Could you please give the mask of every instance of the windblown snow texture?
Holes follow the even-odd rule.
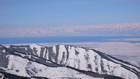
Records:
[[[18,45],[20,46],[11,45],[6,47],[1,45],[0,48],[0,73],[1,73],[0,77],[4,78],[5,74],[18,75],[16,76],[27,77],[38,77],[54,79],[54,78],[58,79],[64,77],[76,78],[87,79],[134,79],[140,79],[140,68],[136,66],[122,60],[118,59],[106,54],[100,52],[93,49],[89,49],[80,47],[65,45],[58,45],[50,47],[42,46],[36,44],[33,44],[29,45]]]

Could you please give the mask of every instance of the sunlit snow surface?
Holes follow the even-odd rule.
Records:
[[[107,54],[114,56],[114,57],[122,59],[130,62],[137,65],[138,64],[134,62],[136,62],[140,63],[140,43],[136,43],[124,42],[77,42],[73,43],[40,43],[38,44],[45,46],[43,45],[48,46],[52,46],[60,44],[71,45],[78,46],[82,47],[91,48],[95,49]],[[27,44],[15,44],[18,45],[29,45]],[[10,45],[6,44],[4,45],[8,47]]]
[[[23,59],[17,56],[14,56],[10,55],[9,57],[10,59],[8,67],[8,71],[7,69],[5,69],[6,71],[20,76],[24,76],[28,77],[33,75],[37,76],[46,77],[46,76],[51,79],[63,79],[60,77],[79,77],[83,79],[95,79],[92,77],[88,76],[84,74],[68,68],[64,67],[47,67],[47,66],[34,62],[26,60],[28,59]],[[28,71],[29,72],[28,74],[24,72]],[[94,78],[97,79],[104,79],[102,78]],[[16,70],[19,70],[19,72],[16,72]],[[16,62],[16,66],[15,64]]]
[[[82,47],[91,48],[95,49],[107,54],[114,56],[114,57],[122,59],[130,62],[136,65],[139,65],[140,61],[140,43],[136,43],[122,42],[80,42],[78,43],[39,43],[42,45],[51,46],[59,44],[71,45],[78,46]],[[136,62],[137,62],[138,62],[137,64]]]
[[[91,71],[96,72],[95,68],[94,67],[98,68],[98,73],[102,74],[102,71],[100,71],[100,65],[95,65],[95,63],[91,63],[90,61],[94,60],[92,55],[96,55],[97,58],[97,63],[100,63],[101,60],[100,56],[95,54],[93,50],[84,51],[87,49],[79,48],[81,47],[92,48],[98,50],[107,54],[108,54],[118,57],[116,58],[120,58],[125,59],[125,57],[128,57],[127,60],[132,60],[130,61],[134,64],[140,65],[138,63],[134,63],[134,61],[139,62],[139,60],[137,60],[136,61],[135,56],[139,58],[140,45],[139,43],[135,43],[119,42],[88,42],[84,43],[59,43],[60,44],[59,47],[60,48],[58,52],[59,52],[58,56],[58,60],[57,64],[63,64],[67,65],[71,67],[77,68],[77,69],[89,71],[89,69],[84,65],[89,64],[93,65],[91,69]],[[57,73],[58,76],[60,76],[62,71],[63,76],[68,76],[73,77],[71,76],[76,75],[79,73],[73,70],[60,67],[54,68],[48,67],[47,69],[44,65],[45,68],[41,67],[38,68],[42,68],[44,69],[40,69],[36,68],[38,67],[37,64],[33,63],[34,62],[30,63],[29,64],[29,60],[25,61],[26,65],[22,68],[19,67],[21,67],[23,62],[21,64],[18,57],[18,61],[15,56],[14,58],[10,56],[9,57],[11,61],[9,64],[8,69],[12,69],[7,71],[9,71],[13,72],[13,68],[20,69],[22,69],[22,71],[30,71],[31,74],[24,74],[24,76],[32,75],[45,76],[43,73],[46,73],[49,78],[53,77],[53,73],[52,71],[56,71],[55,70],[59,71],[59,73]],[[126,77],[130,77],[128,76],[132,75],[134,76],[130,76],[136,79],[137,79],[135,75],[136,74],[134,74],[123,68],[118,64],[108,61],[107,60],[103,58],[102,60],[104,68],[105,69],[108,71],[107,74],[114,74],[117,76],[124,75],[124,77],[122,76],[120,76],[124,78],[131,79]],[[52,49],[55,55],[56,51],[56,46],[53,45],[58,45],[58,43],[50,43],[52,44],[43,43],[45,44],[36,45],[38,44],[30,44],[30,47],[33,49],[35,46],[38,51],[37,52],[37,56],[40,56],[39,52],[41,47],[43,47],[39,45],[53,46]],[[61,63],[63,52],[66,52],[66,49],[64,46],[65,45],[71,45],[78,46],[78,47],[68,46],[68,50],[70,54],[69,59],[66,61],[65,59],[66,53],[64,55],[63,63],[62,61]],[[109,71],[107,67],[106,69],[106,65],[110,65],[112,67],[117,67],[116,70],[113,69],[114,72],[113,73]],[[83,56],[86,56],[88,53],[90,57],[89,62],[86,62]],[[17,61],[19,62],[18,66],[14,66],[11,64],[15,62],[13,61]],[[72,54],[76,51],[80,52],[80,54],[76,56]],[[83,61],[78,65],[79,64],[75,64],[79,62],[74,60],[78,59],[79,61]],[[110,59],[121,64],[122,62],[117,61],[111,58]],[[132,65],[128,65],[124,63],[124,65],[129,66],[127,67],[134,68],[130,66]],[[83,75],[83,74],[81,75],[85,78],[90,76]],[[51,61],[55,62],[55,58],[54,60],[52,59]],[[32,72],[32,69],[36,71]],[[50,74],[49,71],[50,71],[52,72]],[[48,56],[46,59],[48,60]],[[118,73],[118,71],[120,72],[122,73]],[[37,72],[41,71],[40,73]],[[56,76],[56,73],[54,72],[55,74]],[[99,67],[95,67],[98,66],[99,66]],[[46,71],[42,71],[43,70],[44,70]],[[125,73],[128,72],[127,74]],[[74,74],[69,74],[72,73]],[[65,44],[63,45],[61,44]],[[41,66],[40,64],[39,66]],[[20,73],[22,73],[21,71]],[[103,74],[105,74],[104,72]]]

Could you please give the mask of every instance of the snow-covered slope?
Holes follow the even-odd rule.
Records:
[[[11,73],[15,75],[27,77],[44,77],[52,79],[58,79],[64,77],[74,77],[84,79],[98,79],[96,78],[103,79],[111,79],[112,77],[118,79],[123,79],[121,78],[128,79],[140,79],[140,68],[136,66],[122,60],[120,60],[106,54],[100,52],[93,49],[90,49],[72,46],[66,45],[58,45],[50,47],[42,46],[35,44],[31,44],[29,45],[22,45],[14,46],[16,45],[11,45],[7,47],[3,46],[0,46],[0,72],[3,73]]]

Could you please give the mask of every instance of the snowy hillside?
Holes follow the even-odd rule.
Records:
[[[122,60],[120,60],[109,55],[105,54],[93,49],[89,49],[85,48],[72,46],[66,45],[57,45],[49,47],[37,45],[38,44],[32,44],[28,45],[18,45],[0,46],[0,71],[2,79],[7,76],[3,74],[8,74],[25,77],[31,78],[29,77],[40,77],[52,79],[62,79],[62,77],[78,78],[85,79],[113,79],[140,79],[140,67],[138,67]]]

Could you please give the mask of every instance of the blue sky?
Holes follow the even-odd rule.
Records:
[[[86,28],[88,26],[93,25],[97,27],[96,25],[100,25],[100,28],[104,27],[103,26],[103,24],[115,24],[124,25],[121,23],[126,23],[130,24],[128,26],[132,24],[139,24],[140,21],[140,0],[0,0],[0,32],[1,34],[0,35],[4,35],[2,33],[5,33],[5,36],[11,36],[7,34],[11,34],[12,37],[11,31],[15,36],[16,36],[16,33],[13,33],[16,30],[21,31],[17,29],[23,29],[21,28],[28,29],[40,29],[47,28],[49,27],[51,31],[57,31],[55,30],[52,29],[56,27],[57,26],[59,32],[62,27],[67,27],[68,27],[68,30],[70,26],[75,27],[84,27]],[[9,32],[10,33],[6,33],[7,29],[8,31],[10,29],[14,29]],[[28,33],[26,33],[21,35],[25,36],[27,35],[28,37]],[[80,33],[81,35],[85,35],[81,32]],[[109,26],[113,28],[115,25],[113,26]],[[39,33],[41,30],[39,31],[35,31]],[[136,28],[140,27],[139,25]],[[45,35],[49,35],[49,33]],[[133,27],[133,26],[134,25],[130,26]],[[121,27],[123,26],[118,26]],[[61,28],[58,28],[59,27],[61,27]]]

